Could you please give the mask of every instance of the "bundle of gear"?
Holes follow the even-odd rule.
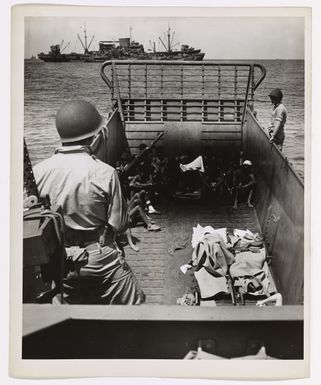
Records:
[[[258,233],[254,234],[249,230],[243,230],[235,229],[230,233],[226,228],[216,229],[210,226],[203,227],[199,225],[193,228],[192,244],[193,250],[191,263],[181,266],[181,270],[184,274],[189,268],[194,268],[194,274],[198,284],[200,293],[200,305],[213,306],[217,298],[225,298],[230,296],[233,304],[241,303],[244,306],[246,299],[258,299],[257,306],[264,306],[267,304],[274,304],[278,306],[282,304],[282,297],[277,291],[270,272],[269,265],[271,258],[266,256],[266,251],[262,237]]]

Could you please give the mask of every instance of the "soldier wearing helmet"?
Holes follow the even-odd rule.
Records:
[[[282,152],[283,143],[285,138],[284,127],[286,122],[287,116],[287,111],[285,107],[282,103],[283,94],[280,89],[276,88],[276,89],[272,90],[269,95],[272,105],[273,103],[273,108],[271,120],[271,123],[268,129],[270,137],[270,142],[273,143],[273,141]]]
[[[123,232],[128,228],[128,216],[126,202],[123,197],[117,173],[115,169],[93,156],[90,150],[90,144],[96,135],[106,129],[105,120],[91,103],[81,100],[73,100],[63,105],[59,110],[56,116],[56,127],[62,142],[62,147],[58,149],[52,157],[36,165],[34,169],[34,174],[41,197],[49,195],[52,209],[61,212],[64,218],[66,227],[65,236],[66,251],[75,246],[88,252],[88,263],[78,271],[69,272],[64,281],[64,301],[68,303],[107,304],[138,304],[144,301],[144,294],[130,268],[122,258],[114,243],[115,234]]]

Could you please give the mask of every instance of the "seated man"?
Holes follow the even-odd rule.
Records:
[[[142,221],[146,227],[147,231],[160,231],[161,229],[159,226],[155,225],[149,216],[145,212],[142,206],[142,203],[136,193],[128,203],[128,213],[131,224],[137,220]],[[133,251],[138,252],[140,248],[134,244],[130,226],[125,232],[128,244]]]
[[[161,229],[159,226],[155,225],[151,219],[146,214],[145,210],[148,206],[145,204],[150,202],[144,190],[135,193],[131,198],[130,195],[130,185],[129,178],[123,171],[127,163],[127,159],[128,157],[123,154],[120,161],[116,161],[116,170],[118,171],[122,189],[125,198],[126,198],[128,206],[128,213],[131,224],[137,219],[142,221],[146,227],[148,231],[160,231]],[[132,236],[130,227],[125,232],[127,238],[128,244],[132,250],[138,252],[139,249],[133,242]],[[152,209],[154,208],[150,205]]]
[[[149,158],[150,163],[152,170],[153,175],[155,175],[155,176],[160,172],[161,162],[158,152],[157,148],[155,147],[154,146],[151,150],[151,151],[148,158]]]
[[[182,154],[179,159],[179,167],[180,171],[179,180],[179,189],[178,193],[183,192],[181,193],[186,193],[199,194],[201,186],[201,180],[200,173],[204,174],[204,170],[203,157],[199,156],[193,160],[190,154]]]
[[[151,169],[143,162],[138,166],[137,174],[133,176],[129,184],[129,187],[131,191],[131,197],[136,193],[140,194],[139,195],[139,199],[143,202],[147,209],[149,214],[159,214],[159,211],[156,210],[151,203],[150,197],[149,195],[154,193],[155,189],[155,185],[153,184],[152,173]]]
[[[213,197],[213,192],[217,198],[217,195],[223,195],[224,185],[224,173],[223,166],[221,158],[217,158],[214,153],[210,153],[208,149],[207,154],[203,155],[204,168],[204,172],[202,175],[200,172],[201,179],[203,183],[202,195],[205,197]]]
[[[146,213],[144,209],[147,206],[141,198],[142,194],[137,193],[132,196],[128,203],[128,210],[130,221],[132,222],[136,219],[138,219],[142,221],[146,227],[148,231],[160,231],[161,229],[159,226],[155,225],[151,219]]]
[[[233,190],[235,195],[234,198],[234,203],[233,208],[237,209],[239,201],[242,199],[246,199],[248,207],[253,207],[251,200],[256,182],[252,170],[252,162],[249,160],[245,160],[240,168],[234,172],[233,183]]]
[[[160,193],[164,194],[162,195],[167,195],[169,191],[168,192],[169,178],[169,172],[168,167],[169,159],[165,156],[163,147],[160,146],[156,148],[157,150],[157,155],[156,160],[154,157],[153,164],[158,164],[159,170],[155,176],[154,180],[155,180],[157,187]]]
[[[236,152],[232,153],[230,157],[228,158],[226,162],[226,166],[224,170],[224,182],[226,190],[228,193],[233,194],[234,190],[234,175],[236,171],[237,170],[241,167],[242,167],[244,160],[244,155],[242,151],[240,152]]]
[[[223,162],[222,158],[218,158],[214,159],[212,157],[213,163],[211,164],[210,175],[210,180],[211,188],[212,186],[214,192],[219,192],[221,196],[222,194],[223,196],[224,178],[225,174],[224,171]]]

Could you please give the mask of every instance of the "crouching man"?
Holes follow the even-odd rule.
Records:
[[[34,173],[38,188],[41,196],[49,195],[52,209],[56,211],[60,210],[64,218],[66,226],[65,237],[65,247],[85,248],[88,253],[88,263],[77,271],[69,272],[64,281],[64,302],[72,304],[139,304],[144,302],[145,297],[138,282],[129,266],[124,260],[115,246],[114,238],[117,233],[124,232],[128,226],[128,214],[126,202],[123,197],[117,173],[115,169],[92,156],[89,146],[95,135],[105,128],[104,119],[93,105],[85,101],[75,100],[62,105],[56,116],[56,127],[62,143],[62,147],[58,149],[52,157],[35,166]]]
[[[233,208],[237,210],[238,204],[241,200],[246,200],[248,207],[253,207],[251,200],[253,195],[254,189],[256,182],[252,169],[252,162],[249,160],[245,160],[242,164],[242,166],[234,172],[233,181],[234,199],[234,203]]]

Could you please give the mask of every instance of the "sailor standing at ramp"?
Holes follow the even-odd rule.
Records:
[[[271,124],[268,129],[270,137],[270,143],[275,143],[281,152],[282,151],[283,143],[285,138],[285,134],[284,129],[287,117],[287,111],[285,107],[282,103],[283,95],[282,91],[277,88],[270,92],[269,96],[272,104],[273,104],[273,109],[271,119]]]

